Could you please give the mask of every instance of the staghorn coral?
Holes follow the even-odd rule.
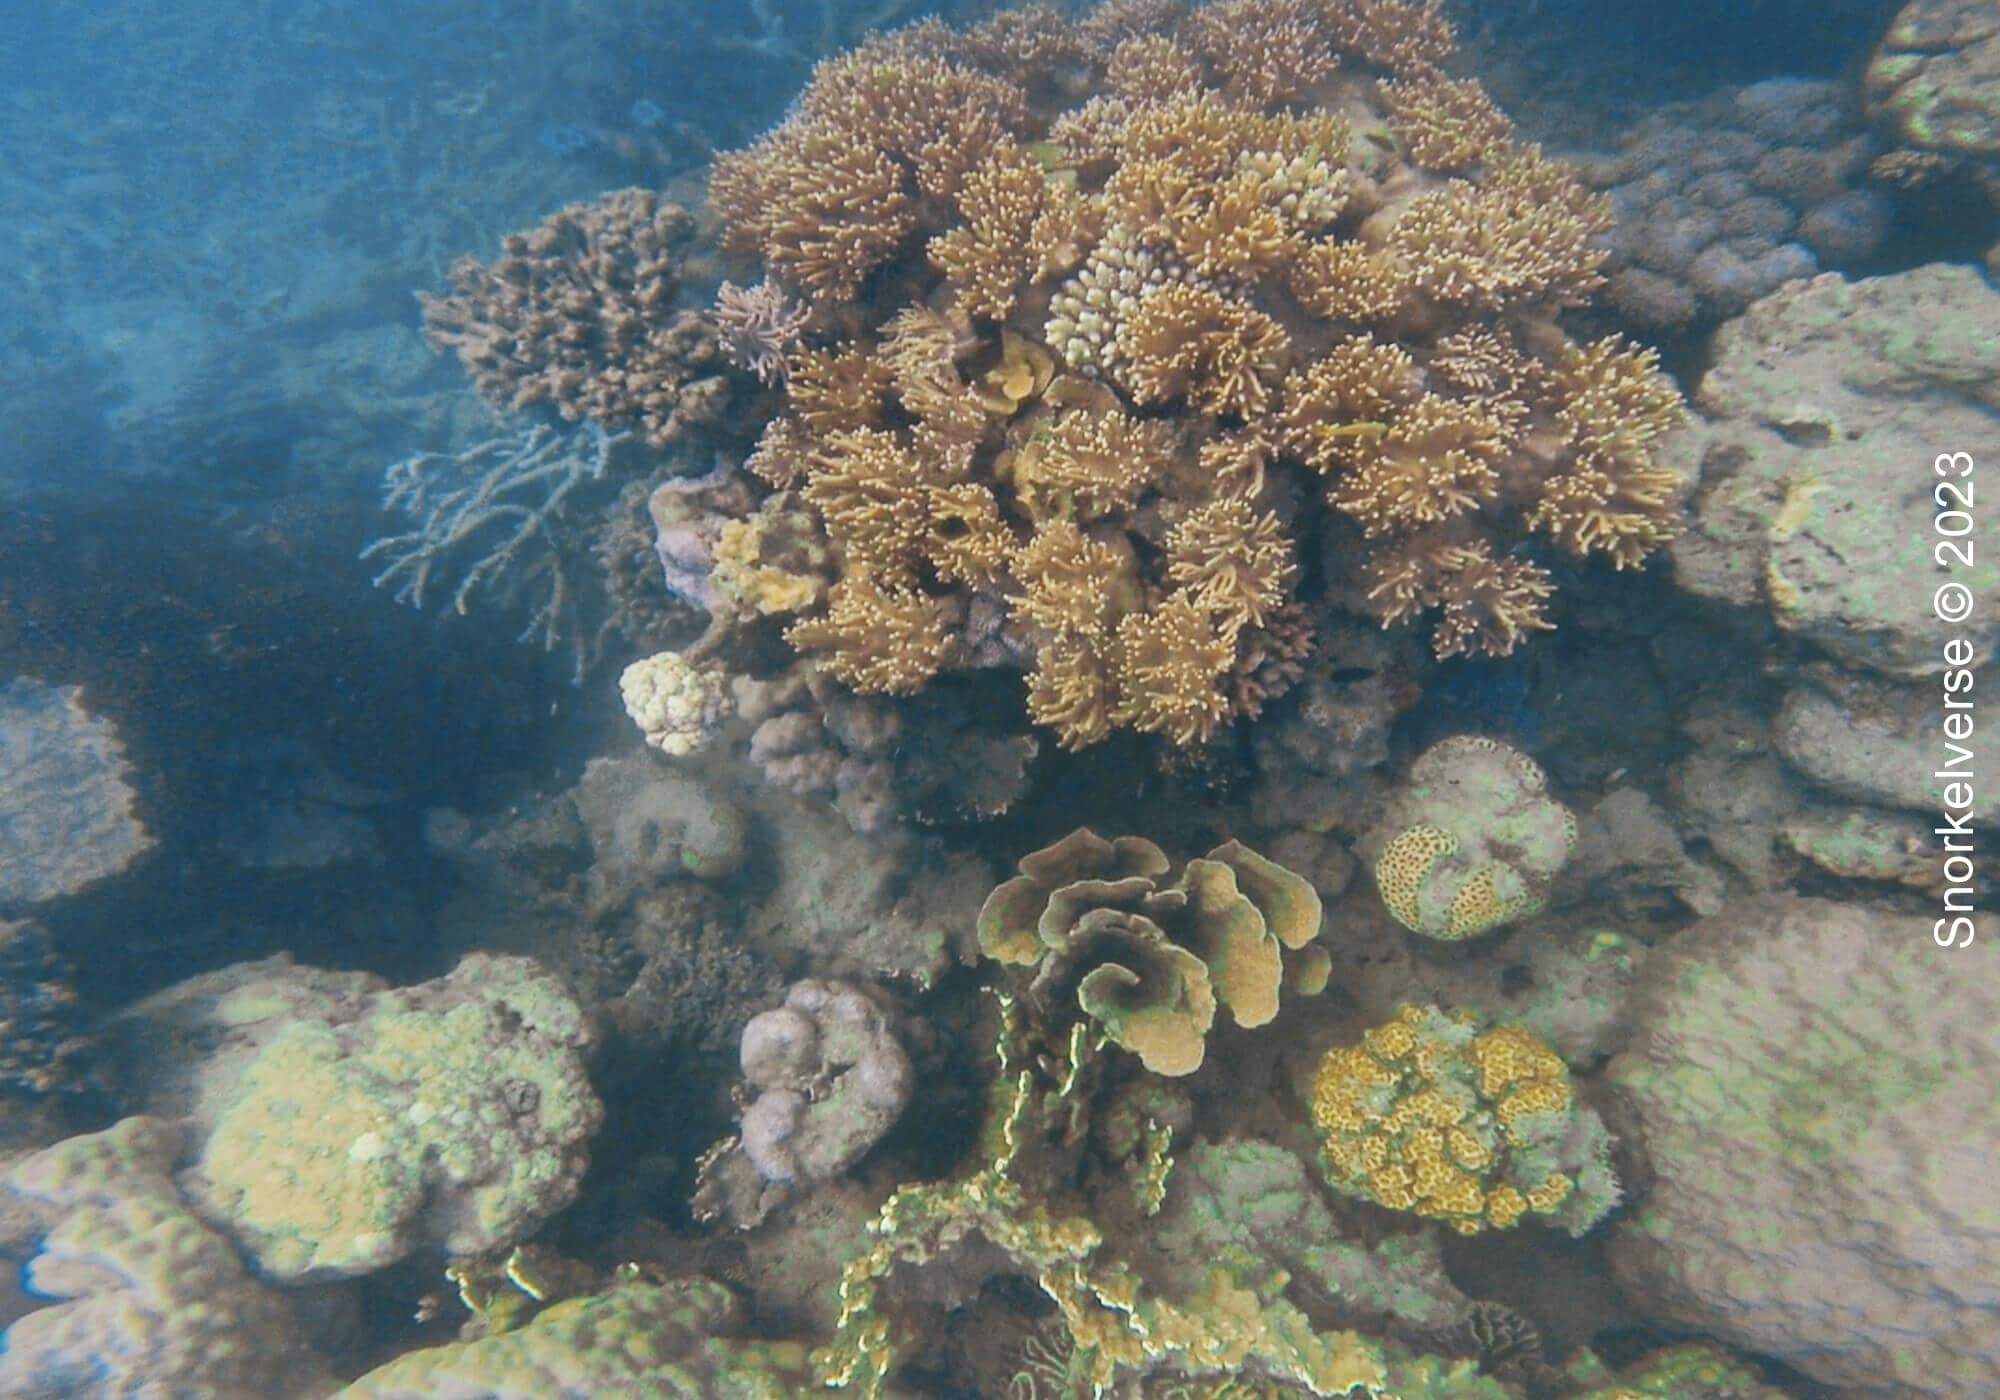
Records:
[[[497,407],[518,410],[546,403],[568,421],[586,419],[612,429],[636,429],[655,447],[665,447],[693,427],[716,424],[728,407],[715,328],[700,315],[672,310],[681,275],[676,250],[694,231],[687,211],[636,188],[563,208],[530,233],[510,235],[496,264],[462,259],[452,267],[453,295],[422,295],[426,338],[437,351],[454,351],[482,394]]]
[[[1440,741],[1422,754],[1357,850],[1372,864],[1384,905],[1403,926],[1434,938],[1454,941],[1474,937],[1543,908],[1547,887],[1575,848],[1578,827],[1571,811],[1546,796],[1546,781],[1541,769],[1523,754],[1491,739],[1461,736]]]
[[[1405,1005],[1390,1022],[1368,1031],[1359,1044],[1334,1048],[1321,1060],[1311,1087],[1311,1112],[1324,1138],[1324,1164],[1334,1189],[1387,1207],[1442,1221],[1463,1235],[1513,1227],[1526,1213],[1548,1216],[1580,1236],[1616,1204],[1618,1187],[1609,1169],[1610,1138],[1593,1110],[1576,1103],[1567,1067],[1559,1055],[1530,1032],[1514,1024],[1483,1031],[1471,1014]]]
[[[1392,117],[1391,128],[1420,168],[1437,171],[1457,171],[1483,162],[1499,150],[1512,134],[1512,122],[1500,111],[1476,79],[1457,80],[1426,72],[1406,79],[1385,81],[1380,90]]]
[[[1243,1026],[1264,1025],[1277,1014],[1281,986],[1311,982],[1311,969],[1325,969],[1325,953],[1314,946],[1321,920],[1320,898],[1307,881],[1233,841],[1188,864],[1178,879],[1167,885],[1169,861],[1156,845],[1136,836],[1109,841],[1081,828],[1058,843],[1021,859],[1018,876],[993,890],[979,914],[980,950],[1001,963],[1034,969],[1026,994],[1043,1015],[1054,1016],[1068,997],[1117,1044],[1133,1053],[1154,1073],[1179,1077],[1199,1069],[1218,1004]]]
[[[1610,205],[1512,130],[1477,85],[1440,75],[1455,41],[1438,5],[1401,0],[1228,0],[1196,9],[1127,0],[1073,25],[1038,7],[961,32],[927,23],[820,65],[789,121],[752,148],[719,158],[710,185],[731,249],[814,302],[802,343],[785,358],[785,406],[749,464],[773,488],[799,491],[827,539],[838,578],[798,606],[790,640],[850,685],[909,694],[949,670],[1028,664],[1026,710],[1070,749],[1131,729],[1183,748],[1205,745],[1287,682],[1316,632],[1298,556],[1323,556],[1329,599],[1395,625],[1431,614],[1439,654],[1503,654],[1548,625],[1552,577],[1522,544],[1632,566],[1673,533],[1680,481],[1652,460],[1675,396],[1653,361],[1618,344],[1576,348],[1552,321],[1598,286]]]

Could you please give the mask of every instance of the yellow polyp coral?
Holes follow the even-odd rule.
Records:
[[[959,305],[970,315],[1002,321],[1012,309],[1019,289],[1041,266],[1042,246],[1035,237],[1052,201],[1075,198],[1071,190],[1051,181],[1037,160],[1016,148],[1008,147],[966,175],[957,198],[963,223],[931,241],[930,257],[954,289]]]
[[[749,149],[718,158],[710,183],[729,255],[760,260],[763,284],[801,312],[773,386],[785,404],[749,464],[763,482],[800,492],[841,571],[793,626],[832,676],[909,689],[940,668],[1023,666],[1028,717],[1076,749],[1123,728],[1185,748],[1204,745],[1288,686],[1313,643],[1315,614],[1338,600],[1393,626],[1427,620],[1439,655],[1505,654],[1551,624],[1552,576],[1529,548],[1636,564],[1670,535],[1681,483],[1655,456],[1678,396],[1648,357],[1621,344],[1573,345],[1554,319],[1597,285],[1609,205],[1535,147],[1519,143],[1477,83],[1442,76],[1456,41],[1435,0],[1122,0],[1074,23],[1041,6],[963,29],[927,21],[820,64],[788,121]],[[1294,565],[1307,538],[1323,566],[1310,576]],[[898,651],[876,670],[859,653],[876,643]]]
[[[1156,422],[1143,422],[1115,408],[1109,411],[1077,410],[1063,413],[1035,428],[1028,441],[1003,461],[1021,509],[1032,519],[1073,518],[1086,521],[1130,511],[1160,472],[1173,448],[1172,430]]]
[[[1176,593],[1149,612],[1134,612],[1120,622],[1117,639],[1122,695],[1115,717],[1119,722],[1144,733],[1160,733],[1182,747],[1204,743],[1228,715],[1228,699],[1220,684],[1235,657],[1235,637],[1218,621],[1215,610],[1185,593]]]
[[[883,585],[865,575],[850,575],[833,588],[826,615],[792,624],[785,638],[801,652],[816,658],[827,672],[860,692],[906,694],[922,688],[941,668],[950,646],[938,602],[912,589]]]
[[[1512,122],[1498,109],[1477,79],[1451,79],[1439,74],[1422,74],[1405,79],[1385,81],[1379,88],[1392,116],[1391,127],[1417,166],[1434,171],[1456,171],[1481,163],[1512,135]]]
[[[890,361],[851,344],[830,349],[797,351],[786,364],[788,406],[802,427],[817,435],[878,425],[882,419],[885,397],[895,384],[895,369]]]
[[[908,586],[929,534],[928,489],[941,483],[941,470],[889,432],[862,428],[825,437],[810,459],[803,497],[818,510],[827,532],[852,565],[879,579]]]
[[[1580,1234],[1615,1201],[1615,1182],[1608,1177],[1608,1141],[1595,1114],[1575,1104],[1568,1068],[1550,1047],[1522,1026],[1505,1025],[1483,1032],[1471,1013],[1405,1005],[1391,1022],[1368,1031],[1357,1045],[1336,1047],[1324,1056],[1312,1082],[1310,1112],[1323,1137],[1323,1163],[1334,1188],[1389,1208],[1441,1221],[1463,1235],[1511,1227],[1526,1214],[1555,1217]],[[1570,1205],[1580,1180],[1590,1180],[1602,1199]]]
[[[1199,59],[1176,40],[1164,34],[1139,34],[1123,40],[1110,54],[1106,64],[1106,83],[1112,93],[1126,101],[1152,103],[1198,93],[1203,85],[1203,70]]]
[[[1364,836],[1359,849],[1373,864],[1378,889],[1388,911],[1411,931],[1448,942],[1475,937],[1542,908],[1549,886],[1575,849],[1577,830],[1574,814],[1547,796],[1544,773],[1531,759],[1499,742],[1475,736],[1458,736],[1436,742],[1414,761],[1405,784],[1390,797],[1376,825]]]
[[[1472,401],[1428,395],[1392,416],[1384,431],[1350,439],[1349,464],[1332,486],[1332,503],[1359,523],[1369,537],[1404,534],[1476,508],[1498,494],[1498,463],[1512,443],[1507,424],[1487,407]]]
[[[1374,872],[1380,894],[1386,906],[1404,925],[1413,926],[1418,922],[1418,896],[1433,864],[1456,849],[1456,839],[1440,828],[1420,825],[1405,830],[1390,841],[1376,861]]]
[[[1121,378],[1141,403],[1154,404],[1180,399],[1205,412],[1251,417],[1265,410],[1274,385],[1286,367],[1290,338],[1270,317],[1244,303],[1191,283],[1172,282],[1145,293],[1117,333],[1117,347],[1125,366]]]
[[[1183,587],[1194,601],[1216,613],[1231,640],[1244,625],[1261,626],[1282,603],[1295,571],[1290,541],[1274,513],[1258,510],[1240,497],[1223,496],[1192,511],[1171,530],[1167,539],[1168,577]]]

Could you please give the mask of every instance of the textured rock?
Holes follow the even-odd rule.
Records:
[[[1934,456],[1959,449],[1977,453],[1992,443],[2000,407],[2000,295],[1969,267],[1934,263],[1903,274],[1849,283],[1833,275],[1781,289],[1717,333],[1712,367],[1697,393],[1702,417],[1670,440],[1663,455],[1698,480],[1691,529],[1670,548],[1679,583],[1701,596],[1769,609],[1779,625],[1845,661],[1908,677],[1941,672],[1944,632],[1931,610],[1933,594],[1947,579],[1964,584],[1975,598],[2000,597],[2000,511],[1973,511],[1975,567],[1940,571],[1934,559]],[[2000,611],[1989,606],[1958,628],[1987,659],[2000,639]]]
[[[21,906],[76,892],[93,882],[124,870],[155,843],[134,812],[135,794],[123,748],[114,726],[84,709],[79,687],[48,685],[34,679],[18,678],[0,686],[0,908]]]
[[[1902,685],[1874,676],[1818,665],[1786,695],[1772,730],[1778,749],[1793,766],[1816,783],[1844,797],[1883,806],[1942,812],[1950,779],[1938,776],[1948,756],[1941,727],[1943,694],[1936,684]],[[1971,781],[1973,819],[1984,826],[2000,819],[2000,783]],[[1990,696],[2000,690],[2000,667],[1978,672],[1972,694]],[[1965,776],[1982,779],[1976,769]]]
[[[593,1400],[597,1397],[726,1397],[730,1400],[780,1400],[810,1392],[804,1348],[793,1344],[738,1341],[725,1336],[743,1322],[743,1305],[724,1287],[700,1278],[658,1285],[625,1281],[603,1295],[563,1302],[545,1310],[516,1331],[416,1351],[375,1369],[338,1393],[342,1400]]]
[[[587,1143],[603,1114],[583,1066],[591,1029],[564,989],[527,959],[474,954],[446,977],[396,990],[367,975],[323,972],[276,958],[198,977],[142,1003],[106,1029],[106,1054],[150,1112],[185,1114],[200,1146],[182,1185],[204,1217],[230,1234],[267,1275],[291,1282],[351,1276],[388,1266],[426,1244],[463,1256],[515,1243],[574,1197],[588,1160]]]
[[[1949,956],[1933,945],[1928,919],[1870,906],[1773,896],[1733,906],[1680,934],[1645,963],[1633,1000],[1634,1040],[1612,1064],[1610,1079],[1640,1131],[1655,1180],[1617,1232],[1611,1259],[1633,1301],[1656,1316],[1781,1360],[1854,1398],[1984,1400],[2000,1392],[2000,1201],[1990,1165],[1999,1156],[2000,992],[1991,937]]]
[[[1919,149],[1988,156],[2000,155],[2000,19],[1989,0],[1913,0],[1897,16],[1872,59],[1864,83],[1872,112],[1893,121],[1907,143]]]

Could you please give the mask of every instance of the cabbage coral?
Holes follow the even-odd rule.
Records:
[[[961,31],[928,21],[821,64],[789,121],[754,146],[719,158],[710,187],[731,252],[761,266],[768,297],[811,309],[781,368],[786,402],[751,463],[774,486],[799,488],[837,554],[841,578],[789,628],[790,643],[856,689],[909,693],[946,668],[1026,662],[1028,714],[1074,749],[1126,728],[1195,747],[1284,687],[1311,639],[1295,560],[1309,537],[1323,534],[1333,592],[1389,625],[1430,618],[1438,654],[1503,654],[1548,625],[1549,573],[1521,551],[1525,541],[1630,567],[1672,535],[1680,480],[1652,456],[1680,401],[1648,353],[1611,340],[1578,347],[1554,323],[1596,290],[1610,207],[1514,132],[1476,81],[1441,76],[1454,39],[1434,0],[1221,0],[1204,7],[1118,0],[1076,24],[1034,7]],[[967,630],[1000,610],[1005,646],[970,645]]]

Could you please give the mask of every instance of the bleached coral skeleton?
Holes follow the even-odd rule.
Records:
[[[536,642],[548,652],[567,640],[574,652],[579,682],[594,648],[575,615],[576,594],[570,570],[588,549],[581,537],[588,515],[578,497],[609,477],[613,450],[631,436],[589,423],[562,432],[542,424],[521,424],[453,453],[421,452],[389,465],[383,477],[383,509],[415,521],[413,529],[372,540],[358,557],[386,561],[372,581],[376,587],[395,586],[395,600],[422,610],[434,583],[452,586],[448,610],[463,616],[482,592],[527,608],[529,615],[519,640]]]

